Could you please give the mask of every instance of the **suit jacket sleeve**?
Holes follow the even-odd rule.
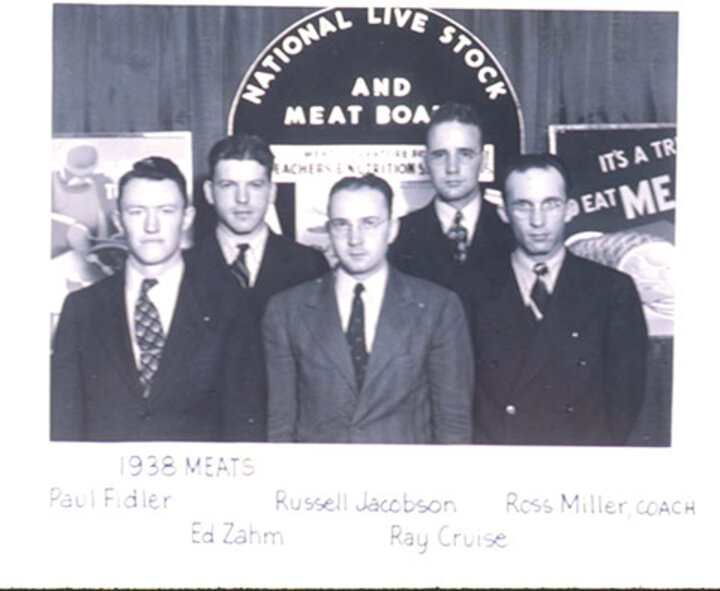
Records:
[[[451,443],[462,444],[471,442],[472,422],[472,395],[474,372],[471,342],[465,313],[458,297],[450,293],[443,307],[435,329],[429,357],[429,380],[432,410],[433,440],[438,443]]]
[[[622,275],[614,292],[610,306],[608,326],[606,355],[607,359],[605,377],[609,425],[618,444],[625,444],[642,406],[644,396],[648,345],[648,334],[641,303],[634,282],[629,276]]]
[[[286,317],[286,308],[281,294],[271,299],[265,312],[262,325],[268,385],[268,440],[278,442],[290,442],[294,440],[295,422],[297,410],[296,377],[295,361],[292,350],[288,330],[289,321]]]
[[[81,357],[79,333],[81,331],[79,313],[76,299],[71,293],[65,301],[55,333],[53,350],[51,361],[51,440],[79,440],[84,438],[84,407],[81,370]]]
[[[267,418],[264,364],[260,331],[251,311],[239,315],[233,322],[226,339],[223,367],[223,381],[221,389],[223,405],[222,410],[222,421],[223,439],[230,441],[267,441]]]

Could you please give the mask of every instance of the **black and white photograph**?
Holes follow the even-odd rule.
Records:
[[[481,4],[319,7],[260,3],[42,3],[42,82],[33,93],[44,114],[29,132],[20,125],[18,156],[42,147],[33,167],[32,216],[37,249],[2,248],[14,261],[8,277],[31,279],[29,259],[43,270],[9,315],[22,339],[5,391],[21,405],[8,435],[16,473],[29,475],[23,490],[7,487],[12,562],[0,586],[113,587],[706,587],[717,584],[712,536],[720,511],[711,465],[717,446],[717,396],[709,241],[716,216],[707,182],[712,112],[699,117],[697,64],[699,9],[670,2],[627,6]],[[49,557],[42,571],[28,568],[39,551]],[[118,552],[132,568],[112,568]]]
[[[51,414],[53,440],[263,440],[288,442],[621,445],[670,445],[676,130],[677,15],[672,13],[527,12],[495,13],[363,8],[328,9],[291,15],[287,8],[54,6],[53,131],[65,134],[189,131],[193,137],[194,178],[175,177],[172,159],[158,160],[151,149],[109,186],[112,195],[82,195],[98,186],[91,148],[72,147],[53,188],[53,214],[71,220],[52,237],[62,255],[89,256],[87,244],[69,245],[81,227],[96,247],[111,230],[124,238],[126,259],[106,280],[68,296],[53,343]],[[295,20],[243,70],[250,52],[228,50],[260,16]],[[664,45],[633,43],[631,55],[602,57],[614,68],[588,69],[586,60],[622,46],[648,27],[663,32]],[[484,29],[501,25],[511,32],[498,38],[510,54],[502,65],[479,38]],[[542,67],[507,73],[527,61],[522,51],[533,35]],[[630,82],[647,90],[641,98],[597,89]],[[579,43],[587,58],[569,61],[554,30],[565,44]],[[110,52],[119,60],[144,60],[126,71],[109,66]],[[218,56],[211,68],[193,68],[212,51]],[[233,96],[228,71],[244,73]],[[170,96],[162,87],[171,80],[183,90]],[[183,249],[180,237],[192,227],[191,247]],[[132,199],[144,187],[156,202]],[[247,424],[248,430],[228,424],[229,414]],[[272,31],[254,28],[258,40],[272,38]],[[596,43],[582,38],[583,31],[598,31]],[[153,197],[163,185],[174,195]],[[582,77],[585,91],[570,91]],[[526,41],[512,45],[513,33]],[[87,55],[88,41],[99,50]]]

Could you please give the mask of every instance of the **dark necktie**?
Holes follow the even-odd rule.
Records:
[[[247,265],[246,266],[245,254],[249,248],[249,244],[244,243],[242,244],[238,244],[238,253],[236,258],[229,266],[231,272],[237,280],[239,284],[242,288],[249,288],[250,284],[250,274]]]
[[[365,343],[364,314],[364,305],[361,295],[364,290],[364,286],[359,283],[355,286],[349,325],[346,335],[355,371],[358,393],[362,389],[368,358],[368,354]]]
[[[144,388],[143,395],[146,399],[150,393],[150,386],[158,367],[165,341],[162,325],[157,309],[148,296],[148,291],[157,284],[157,279],[143,279],[139,296],[136,302],[134,313],[134,324],[136,341],[140,351],[140,358],[139,377]]]
[[[447,234],[448,238],[454,242],[454,260],[459,263],[464,263],[467,259],[468,241],[467,243],[468,235],[467,229],[462,224],[463,215],[461,211],[458,210],[455,215],[452,226],[451,226]]]
[[[549,298],[549,293],[546,285],[543,279],[548,273],[548,269],[545,263],[536,263],[533,268],[536,278],[530,294],[532,299],[540,312],[544,314],[545,307]]]

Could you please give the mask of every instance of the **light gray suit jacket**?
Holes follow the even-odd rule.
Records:
[[[427,281],[411,277],[391,268],[362,390],[358,391],[348,345],[340,322],[332,272],[274,296],[268,304],[263,323],[269,391],[268,432],[270,441],[396,443],[471,443],[473,372],[472,350],[466,318],[458,297],[448,290]]]

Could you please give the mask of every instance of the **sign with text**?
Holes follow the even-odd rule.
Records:
[[[673,281],[675,198],[676,125],[627,124],[623,125],[553,125],[549,129],[550,150],[562,158],[568,168],[572,183],[569,196],[578,202],[579,213],[567,226],[568,246],[577,254],[628,273],[634,278],[642,301],[650,333],[653,337],[673,335],[674,296]]]
[[[235,96],[228,123],[229,132],[250,132],[265,138],[281,156],[276,167],[277,180],[291,184],[295,201],[296,239],[319,246],[316,240],[308,239],[311,228],[301,226],[305,205],[342,176],[373,171],[398,188],[399,214],[423,206],[434,194],[423,165],[425,134],[433,109],[447,101],[470,104],[482,117],[485,164],[479,181],[492,184],[507,158],[519,152],[523,144],[523,126],[518,99],[501,65],[483,43],[461,25],[437,12],[426,9],[402,8],[331,8],[314,13],[288,28],[269,44],[246,73]],[[345,147],[333,154],[334,146]],[[372,149],[350,149],[354,146]]]

